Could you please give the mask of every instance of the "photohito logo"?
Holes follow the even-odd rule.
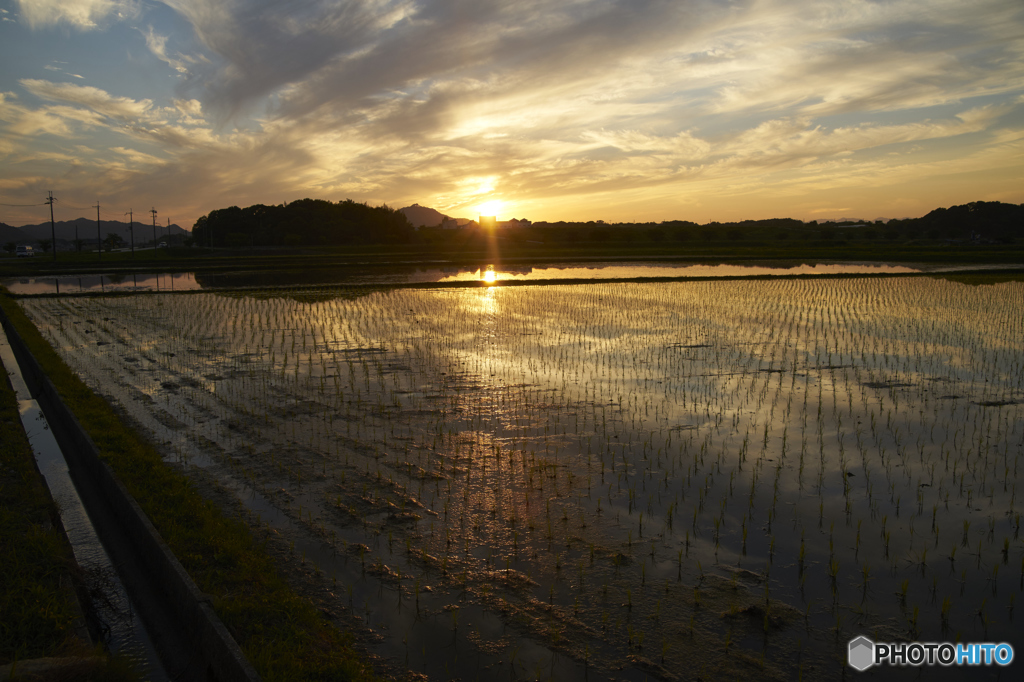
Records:
[[[956,665],[994,665],[1005,666],[1010,664],[1014,657],[1013,647],[1006,643],[940,643],[926,642],[875,643],[863,636],[859,636],[848,643],[848,664],[860,672],[874,665],[912,666],[929,665],[951,666]]]

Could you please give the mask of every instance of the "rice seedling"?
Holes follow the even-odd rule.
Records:
[[[378,291],[357,297],[342,289],[256,296],[192,295],[23,300],[24,307],[73,367],[179,457],[216,464],[274,503],[305,532],[368,548],[357,553],[364,568],[384,560],[413,581],[452,581],[473,594],[525,594],[581,620],[598,620],[607,599],[627,606],[625,612],[688,632],[704,647],[722,644],[696,613],[719,598],[714,580],[729,567],[772,578],[772,599],[804,612],[808,633],[842,629],[834,610],[853,584],[878,621],[898,617],[924,637],[954,631],[1020,636],[1008,614],[960,608],[960,602],[1024,589],[1024,555],[1019,576],[992,568],[1024,554],[1014,503],[1024,426],[1024,287],[1014,282],[979,288],[936,280],[837,279]],[[693,587],[693,600],[656,596],[660,579]],[[603,646],[629,651],[630,634],[606,622]],[[777,642],[796,636],[770,625],[766,609],[755,629]],[[661,651],[667,667],[686,660],[683,646]],[[950,569],[935,559],[949,545]]]

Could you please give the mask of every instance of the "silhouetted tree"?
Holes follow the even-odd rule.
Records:
[[[286,205],[271,206],[256,205],[243,209],[236,206],[216,210],[198,219],[193,228],[193,235],[198,243],[210,246],[228,246],[228,235],[241,234],[247,236],[244,245],[335,245],[359,243],[400,243],[409,241],[415,231],[403,214],[386,206],[374,207],[348,200],[336,203],[324,200],[302,199]]]
[[[124,243],[123,237],[115,233],[108,233],[106,237],[103,241],[103,245],[105,246],[107,251],[122,247]]]

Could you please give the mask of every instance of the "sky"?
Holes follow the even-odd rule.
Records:
[[[417,202],[456,217],[495,215],[500,219],[637,221],[917,217],[937,208],[979,200],[1024,203],[1024,2],[1016,0],[163,0],[0,0],[0,222],[21,225],[48,221],[47,192],[53,192],[57,220],[94,216],[97,202],[107,220],[129,211],[190,227],[201,216],[221,207],[284,203],[307,197],[403,207]]]

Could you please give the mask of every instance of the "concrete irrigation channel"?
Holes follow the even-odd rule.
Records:
[[[238,681],[260,679],[204,596],[164,542],[145,514],[107,465],[100,460],[96,446],[67,407],[5,314],[0,309],[0,319],[26,387],[42,413],[33,419],[44,418],[60,452],[51,446],[49,457],[58,461],[62,452],[73,485],[88,517],[65,526],[93,528],[127,592],[130,608],[137,611],[146,627],[126,636],[140,652],[136,657],[142,659],[148,677],[154,679]],[[148,660],[154,647],[159,655],[159,661]],[[104,554],[97,547],[93,554]]]

